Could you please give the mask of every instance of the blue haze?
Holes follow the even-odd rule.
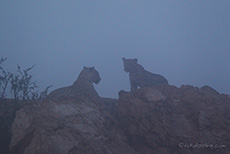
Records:
[[[204,85],[209,85],[221,93],[230,93],[230,63],[229,59],[230,55],[230,0],[142,0],[70,0],[66,1],[60,0],[48,0],[44,1],[30,0],[31,1],[22,0],[18,1],[0,0],[0,56],[9,58],[3,65],[9,70],[15,71],[17,64],[26,69],[36,63],[36,66],[31,72],[34,78],[42,89],[49,85],[54,85],[53,89],[69,85],[73,83],[84,66],[95,66],[102,78],[101,82],[95,86],[101,96],[110,97],[117,97],[118,90],[129,90],[129,83],[128,74],[123,71],[122,57],[131,58],[138,58],[140,64],[144,66],[149,71],[160,74],[166,77],[170,83],[179,87],[184,84],[188,84],[200,87]]]

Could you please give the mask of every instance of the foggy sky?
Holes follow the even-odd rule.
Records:
[[[36,63],[36,67],[31,72],[34,79],[38,81],[38,85],[43,89],[49,85],[53,85],[53,90],[61,87],[70,85],[76,80],[78,75],[84,66],[95,66],[99,72],[102,79],[100,83],[95,86],[100,96],[109,97],[117,97],[118,90],[129,90],[129,83],[128,74],[123,70],[122,57],[129,58],[137,58],[139,63],[147,70],[162,75],[168,79],[169,83],[178,87],[184,84],[187,84],[200,87],[205,85],[209,85],[221,93],[230,93],[230,64],[229,60],[230,54],[230,0],[142,0],[67,0],[28,1],[22,0],[18,1],[0,0],[0,57],[7,57],[8,59],[4,64],[5,68],[11,71],[15,71],[17,64],[26,69]]]

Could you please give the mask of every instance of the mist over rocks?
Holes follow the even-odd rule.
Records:
[[[179,88],[169,85],[160,85],[158,86],[137,89],[131,92],[120,91],[118,105],[113,106],[113,113],[111,113],[111,106],[91,101],[86,98],[75,97],[58,99],[49,99],[45,100],[41,103],[28,105],[17,111],[16,116],[11,128],[10,154],[40,154],[44,153],[67,154],[145,154],[190,154],[194,153],[211,154],[227,154],[230,150],[230,99],[228,95],[220,94],[208,85],[201,88],[185,85]]]

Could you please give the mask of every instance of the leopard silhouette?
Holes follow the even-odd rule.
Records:
[[[130,59],[122,58],[124,66],[124,70],[129,73],[130,85],[130,87],[131,91],[135,90],[139,87],[150,87],[155,85],[168,84],[167,78],[166,80],[162,75],[152,73],[144,69],[145,68],[136,62],[139,61],[135,58],[136,59]]]
[[[85,65],[83,69],[80,73],[76,81],[70,86],[60,88],[51,92],[48,96],[48,98],[55,97],[55,98],[59,98],[64,96],[68,97],[79,96],[85,97],[93,101],[99,102],[102,103],[117,103],[117,99],[108,98],[100,97],[94,87],[93,83],[97,84],[100,82],[101,78],[98,72],[95,68],[96,67],[85,67]]]

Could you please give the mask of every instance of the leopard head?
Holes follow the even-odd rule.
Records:
[[[85,73],[85,79],[87,79],[87,80],[92,82],[96,84],[98,84],[99,83],[101,79],[99,74],[97,70],[96,71],[95,67],[85,67],[85,65],[83,70]]]
[[[125,73],[126,72],[135,72],[138,64],[137,61],[139,61],[135,58],[136,59],[130,59],[122,58],[124,66]]]

